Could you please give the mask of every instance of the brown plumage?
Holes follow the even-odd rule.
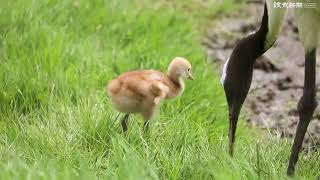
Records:
[[[111,80],[107,87],[107,92],[110,98],[113,105],[117,110],[127,114],[124,118],[121,123],[124,131],[128,130],[127,129],[127,125],[128,117],[130,113],[140,113],[143,117],[145,121],[145,127],[147,128],[149,120],[153,117],[155,109],[162,100],[176,97],[182,93],[184,89],[184,81],[186,78],[193,79],[191,71],[191,64],[184,58],[177,57],[173,59],[168,68],[168,72],[169,73],[165,74],[159,71],[153,70],[140,70],[127,72],[122,74],[115,79]]]

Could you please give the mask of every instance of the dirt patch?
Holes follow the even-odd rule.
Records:
[[[287,15],[280,35],[274,46],[258,59],[254,67],[253,81],[251,87],[250,92],[243,108],[246,112],[247,122],[255,126],[268,129],[280,137],[294,137],[295,132],[298,121],[298,114],[296,109],[298,100],[302,94],[304,77],[304,50],[298,36],[298,30],[293,17],[293,13],[289,11]],[[235,12],[222,17],[209,28],[207,35],[203,40],[203,44],[206,48],[209,57],[219,65],[223,65],[225,61],[231,53],[232,49],[239,40],[253,31],[257,30],[260,24],[264,6],[262,2],[255,2],[253,3],[248,3]],[[307,149],[310,149],[320,145],[320,110],[319,107],[315,111],[313,119],[309,126],[303,147]],[[317,73],[317,87],[319,87],[320,73]],[[317,56],[319,60],[319,50]],[[317,67],[320,65],[318,60]]]

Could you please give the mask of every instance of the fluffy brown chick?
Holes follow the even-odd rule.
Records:
[[[182,94],[184,90],[184,79],[193,79],[191,64],[185,58],[175,57],[169,65],[167,74],[154,70],[140,70],[127,72],[110,81],[107,87],[107,92],[115,109],[126,114],[121,122],[123,131],[127,131],[127,126],[129,114],[134,113],[140,113],[143,117],[145,121],[144,128],[147,129],[149,120],[153,117],[156,108],[162,100],[176,97]]]

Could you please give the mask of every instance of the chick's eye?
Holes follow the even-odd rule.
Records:
[[[190,72],[191,68],[188,68],[187,71]]]

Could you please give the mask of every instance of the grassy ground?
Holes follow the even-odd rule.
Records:
[[[223,92],[219,82],[218,71],[208,64],[200,43],[204,24],[237,6],[231,1],[213,1],[189,0],[185,1],[117,0],[76,1],[40,0],[20,0],[16,1],[0,1],[0,145],[0,179],[85,179],[90,178],[123,179],[282,179],[286,177],[285,172],[291,144],[259,131],[253,131],[241,124],[238,131],[235,158],[231,159],[227,153],[227,110]],[[131,116],[128,134],[122,134],[118,120],[118,113],[112,109],[105,93],[106,83],[120,73],[128,70],[144,68],[160,69],[165,71],[170,60],[177,55],[188,58],[193,64],[196,81],[186,83],[186,90],[182,97],[163,103],[147,135],[143,133],[141,116]],[[320,166],[319,153],[312,153],[301,158],[297,170],[297,178],[313,178],[318,175]]]

